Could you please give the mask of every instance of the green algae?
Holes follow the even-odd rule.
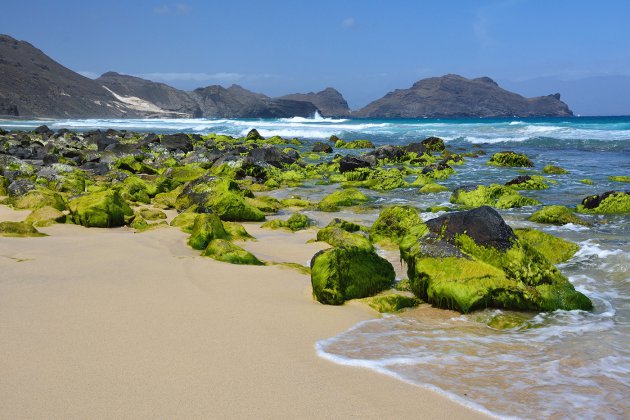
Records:
[[[311,271],[311,269],[310,268],[300,264],[291,262],[270,262],[266,264],[269,265],[276,266],[280,267],[290,269],[297,271],[302,274],[306,275],[310,275]]]
[[[564,262],[572,258],[579,249],[579,246],[576,244],[546,233],[533,229],[515,229],[514,232],[520,241],[525,242],[542,254],[550,263],[557,264]]]
[[[626,214],[630,213],[630,194],[622,192],[612,192],[602,200],[597,207],[590,209],[584,206],[584,202],[590,198],[598,197],[596,196],[587,197],[581,204],[576,207],[576,211],[580,213],[593,214]]]
[[[453,192],[450,199],[451,203],[463,205],[467,207],[479,207],[484,205],[504,209],[541,204],[538,200],[520,195],[518,192],[511,188],[496,184],[492,184],[488,186],[480,185],[473,190],[467,191],[463,189],[458,189]]]
[[[204,250],[212,240],[219,239],[228,239],[229,235],[225,230],[221,221],[215,214],[199,214],[195,218],[190,237],[188,240],[188,245],[197,250]]]
[[[541,190],[549,188],[544,177],[536,175],[531,176],[526,176],[521,178],[517,178],[517,180],[522,179],[522,182],[508,183],[505,185],[516,190]]]
[[[0,236],[7,237],[42,237],[47,235],[40,232],[30,223],[26,222],[16,222],[7,221],[3,222],[0,222]]]
[[[347,142],[340,139],[335,142],[334,146],[337,148],[351,149],[374,148],[374,144],[368,140],[356,140]]]
[[[66,209],[66,204],[62,196],[59,194],[50,190],[42,188],[38,188],[23,195],[9,198],[6,202],[11,205],[16,209],[36,209],[42,207],[49,206],[62,211]]]
[[[263,221],[265,217],[264,213],[257,208],[247,203],[243,197],[233,192],[227,192],[220,195],[212,201],[211,208],[222,220],[231,221]]]
[[[322,211],[338,211],[339,207],[345,207],[360,204],[368,201],[368,197],[361,192],[353,188],[338,190],[323,198],[318,205],[318,209]]]
[[[334,247],[352,247],[362,249],[368,251],[373,251],[374,247],[368,238],[358,233],[352,233],[338,227],[327,227],[319,230],[317,234],[317,241],[325,242]]]
[[[171,222],[169,226],[177,227],[184,232],[191,233],[195,220],[198,215],[197,213],[189,212],[184,212],[175,217]]]
[[[315,299],[324,304],[341,305],[347,300],[368,297],[387,289],[393,284],[395,275],[392,265],[374,252],[354,247],[339,247],[321,251],[315,255],[311,263],[311,282]]]
[[[412,227],[423,224],[418,212],[414,207],[408,206],[392,206],[382,210],[378,218],[370,229],[370,238],[374,243],[383,242],[389,242],[395,244],[399,244],[402,239],[407,235]]]
[[[244,226],[238,223],[234,222],[223,221],[223,226],[226,232],[228,233],[230,240],[238,240],[242,241],[255,240],[255,238],[247,232]]]
[[[566,170],[560,167],[552,165],[547,165],[543,168],[543,172],[547,174],[567,174],[570,173]]]
[[[590,226],[591,224],[585,220],[577,216],[569,209],[563,206],[557,205],[547,206],[542,209],[537,211],[530,216],[528,220],[539,223],[558,225],[562,225],[571,223],[574,224],[586,226]]]
[[[152,221],[166,219],[167,215],[162,211],[158,209],[148,208],[142,208],[137,211],[137,212],[140,216],[146,220],[148,220]]]
[[[517,153],[510,151],[504,152],[498,152],[493,154],[488,162],[489,165],[509,167],[532,167],[534,166],[532,162],[526,155]]]
[[[593,181],[589,179],[582,179],[578,182],[588,185],[593,185]]]
[[[425,184],[422,188],[420,188],[419,192],[423,194],[437,193],[445,191],[449,191],[447,187],[436,183],[427,183],[429,184]]]
[[[111,190],[87,194],[68,201],[68,207],[70,211],[70,217],[73,223],[89,227],[96,227],[107,228],[111,227],[122,226],[130,221],[134,215],[133,211],[117,191]]]
[[[293,232],[309,228],[312,222],[306,215],[299,213],[294,213],[287,220],[275,219],[264,223],[261,227],[266,228],[274,229],[278,229],[282,228],[291,230]]]
[[[202,253],[203,256],[211,257],[216,260],[232,264],[249,265],[264,265],[264,263],[254,256],[254,255],[240,247],[224,239],[215,239],[210,242]]]
[[[355,223],[351,222],[338,218],[333,218],[326,227],[336,227],[344,230],[348,232],[352,233],[364,230],[366,229],[364,227]]]
[[[50,206],[46,206],[36,209],[28,215],[25,221],[27,223],[37,227],[44,227],[49,226],[56,223],[64,223],[66,219],[66,215],[59,210]]]
[[[630,183],[630,176],[609,176],[608,179],[615,182]]]
[[[402,311],[403,309],[416,307],[422,302],[415,297],[411,297],[398,294],[387,294],[385,295],[379,295],[361,299],[360,301],[364,302],[373,309],[380,313],[393,313]]]

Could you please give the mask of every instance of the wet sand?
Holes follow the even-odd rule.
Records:
[[[280,266],[255,267],[231,265],[204,258],[185,244],[187,235],[172,227],[137,233],[130,229],[89,229],[72,225],[57,225],[39,229],[51,236],[40,238],[0,238],[0,418],[308,418],[475,418],[484,416],[438,394],[365,369],[340,366],[318,358],[314,345],[317,340],[330,337],[375,314],[361,304],[348,304],[341,307],[324,306],[312,300],[309,276]],[[247,231],[266,240],[248,243],[244,246],[265,260],[306,263],[323,244],[305,244],[315,231],[295,233],[264,231],[250,224]],[[0,205],[0,220],[18,220],[23,217]]]

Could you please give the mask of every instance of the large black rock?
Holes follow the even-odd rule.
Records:
[[[249,153],[251,158],[255,161],[260,162],[264,162],[277,167],[280,167],[284,164],[290,164],[295,163],[296,159],[288,154],[273,146],[266,146],[260,148],[252,149]]]
[[[434,219],[427,221],[426,225],[432,233],[439,235],[446,241],[453,244],[457,235],[465,234],[472,238],[478,246],[493,247],[500,250],[506,250],[511,247],[516,237],[512,229],[504,221],[498,212],[492,208],[487,206],[483,206],[472,210],[449,213]]]
[[[362,168],[368,168],[372,166],[372,163],[369,161],[360,157],[349,155],[347,155],[340,160],[339,165],[340,165],[339,169],[340,173],[343,173],[356,170]]]
[[[193,145],[191,140],[187,134],[183,133],[175,133],[177,134],[165,135],[159,140],[163,147],[170,151],[174,151],[179,150],[184,152],[188,152],[193,150]]]

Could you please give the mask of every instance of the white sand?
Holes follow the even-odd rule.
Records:
[[[129,229],[88,229],[71,225],[57,225],[40,230],[51,235],[43,238],[0,238],[0,418],[351,418],[474,418],[483,416],[430,391],[415,387],[366,369],[343,367],[316,357],[315,341],[332,336],[375,314],[361,305],[325,306],[311,300],[309,277],[287,268],[236,266],[204,258],[185,245],[186,235],[173,227],[137,234]],[[305,263],[323,245],[303,243],[310,233],[267,233],[266,240],[246,245],[264,259]],[[0,220],[19,219],[12,211],[0,205]],[[262,233],[248,225],[250,232]]]

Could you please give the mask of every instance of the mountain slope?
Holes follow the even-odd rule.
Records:
[[[322,116],[327,117],[346,117],[350,115],[350,110],[348,104],[341,94],[333,88],[329,87],[317,93],[310,92],[305,94],[300,94],[300,93],[285,95],[278,98],[279,99],[285,99],[309,102],[315,105],[319,109]]]
[[[572,112],[564,102],[560,101],[560,94],[531,98],[527,98],[501,88],[492,79],[485,77],[474,79],[469,79],[456,75],[449,74],[444,76],[424,79],[417,82],[409,89],[401,89],[388,93],[384,97],[369,104],[351,115],[358,117],[389,118],[459,117],[506,117],[517,116],[522,117],[545,116],[572,116]]]

